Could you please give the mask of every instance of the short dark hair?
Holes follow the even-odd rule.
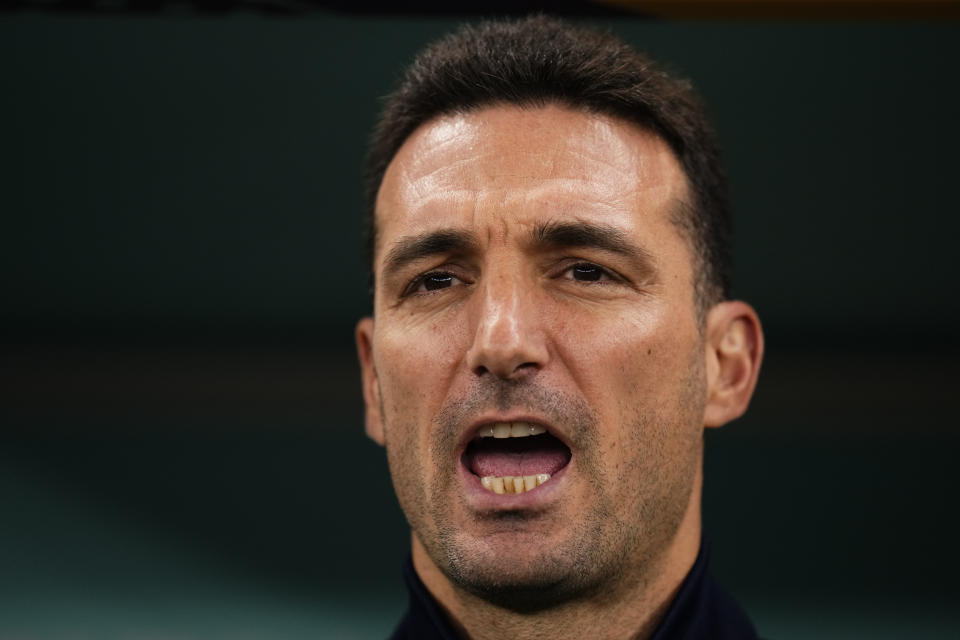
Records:
[[[375,283],[373,260],[376,242],[375,202],[385,171],[402,144],[419,126],[436,117],[501,104],[534,107],[554,103],[585,111],[617,117],[655,133],[669,145],[687,177],[692,201],[688,207],[674,215],[674,222],[686,233],[693,251],[695,301],[701,316],[710,305],[729,297],[732,277],[732,225],[726,177],[720,162],[718,145],[699,98],[688,81],[670,76],[649,59],[611,34],[576,26],[548,16],[536,15],[516,20],[483,22],[476,26],[466,25],[422,50],[405,72],[395,90],[387,98],[372,137],[366,165],[366,233],[371,293]]]

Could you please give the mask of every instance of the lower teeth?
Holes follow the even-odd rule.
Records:
[[[486,476],[481,478],[481,485],[486,489],[498,494],[510,493],[508,494],[522,493],[530,490],[544,483],[550,478],[550,474],[543,473],[543,474],[520,476],[506,476],[502,477]]]

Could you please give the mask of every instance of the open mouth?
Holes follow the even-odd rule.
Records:
[[[566,445],[540,425],[523,422],[485,424],[468,445],[462,457],[464,466],[480,479],[481,485],[489,491],[499,494],[514,494],[529,491],[548,481],[555,474],[566,466],[571,458],[571,451]]]

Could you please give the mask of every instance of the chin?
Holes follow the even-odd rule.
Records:
[[[612,578],[619,568],[604,561],[603,550],[581,544],[575,539],[560,543],[544,540],[542,536],[509,534],[490,536],[481,541],[461,535],[440,536],[440,553],[443,557],[433,559],[451,582],[469,593],[495,605],[521,613],[528,613],[551,608],[571,600],[586,598],[600,591],[602,584]]]

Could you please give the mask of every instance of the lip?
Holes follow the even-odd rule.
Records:
[[[458,468],[468,504],[476,511],[515,511],[541,509],[548,503],[556,498],[560,492],[568,470],[574,464],[573,457],[570,462],[556,473],[552,475],[549,481],[528,491],[518,494],[497,494],[482,487],[479,477],[458,460]]]
[[[475,438],[478,431],[483,427],[497,423],[512,422],[525,422],[535,424],[546,429],[549,434],[562,442],[568,449],[573,450],[565,434],[549,421],[543,418],[528,414],[512,413],[487,415],[476,420],[465,430],[457,447],[457,454],[458,458],[462,456],[470,442]]]
[[[558,492],[568,470],[575,462],[572,454],[568,464],[552,475],[549,481],[528,491],[518,494],[498,494],[483,488],[478,477],[463,462],[463,457],[467,447],[480,429],[491,424],[506,422],[528,422],[545,428],[549,434],[559,440],[573,453],[573,450],[565,434],[549,421],[531,414],[510,412],[484,415],[476,420],[465,430],[457,449],[456,462],[461,481],[468,501],[473,508],[481,511],[516,510],[531,509],[542,506]]]

